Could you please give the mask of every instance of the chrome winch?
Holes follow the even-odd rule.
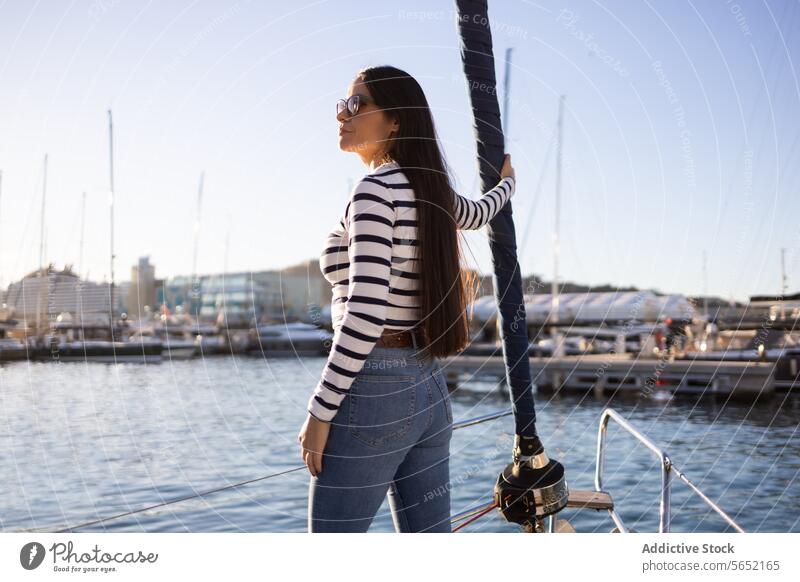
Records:
[[[520,524],[529,532],[544,532],[543,519],[558,512],[567,505],[569,493],[562,464],[548,457],[538,435],[530,436],[516,435],[512,453],[513,461],[499,474],[494,490],[494,499],[499,511],[507,521]]]

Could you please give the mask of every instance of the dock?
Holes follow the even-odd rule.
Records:
[[[755,398],[775,392],[774,362],[759,362],[675,360],[636,357],[632,354],[605,355],[605,353],[580,356],[552,357],[530,357],[532,382],[538,390],[558,391],[594,391],[597,395],[625,392],[645,396],[653,392],[671,392],[676,394],[721,395],[737,398]],[[489,377],[500,379],[506,377],[502,356],[460,356],[440,359],[440,364],[450,386],[456,386],[464,381]]]

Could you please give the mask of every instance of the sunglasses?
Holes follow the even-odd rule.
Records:
[[[358,94],[355,94],[346,99],[339,99],[336,104],[336,113],[337,117],[344,111],[348,117],[352,117],[358,113],[362,104],[367,103],[375,103],[370,97]]]

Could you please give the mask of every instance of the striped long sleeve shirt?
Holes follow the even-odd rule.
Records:
[[[365,360],[385,328],[409,329],[419,322],[419,271],[415,251],[418,243],[415,193],[397,162],[387,162],[360,180],[352,190],[344,214],[336,228],[328,235],[320,261],[321,272],[332,285],[331,315],[334,333],[331,349],[320,380],[309,400],[307,410],[315,417],[326,422],[332,421],[355,376],[362,370]],[[488,223],[514,194],[515,180],[507,176],[476,201],[455,194],[454,215],[458,229],[477,229]]]

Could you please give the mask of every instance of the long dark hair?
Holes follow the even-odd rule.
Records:
[[[444,357],[463,350],[470,341],[468,307],[474,298],[477,287],[474,272],[461,268],[461,250],[453,209],[454,192],[451,186],[448,168],[442,152],[426,97],[418,82],[406,72],[391,66],[379,66],[362,69],[356,77],[366,85],[377,106],[385,110],[385,114],[398,119],[399,131],[390,138],[384,161],[393,160],[401,167],[415,193],[417,203],[418,237],[416,256],[419,261],[421,319],[418,327],[425,337],[429,353],[435,357]]]

